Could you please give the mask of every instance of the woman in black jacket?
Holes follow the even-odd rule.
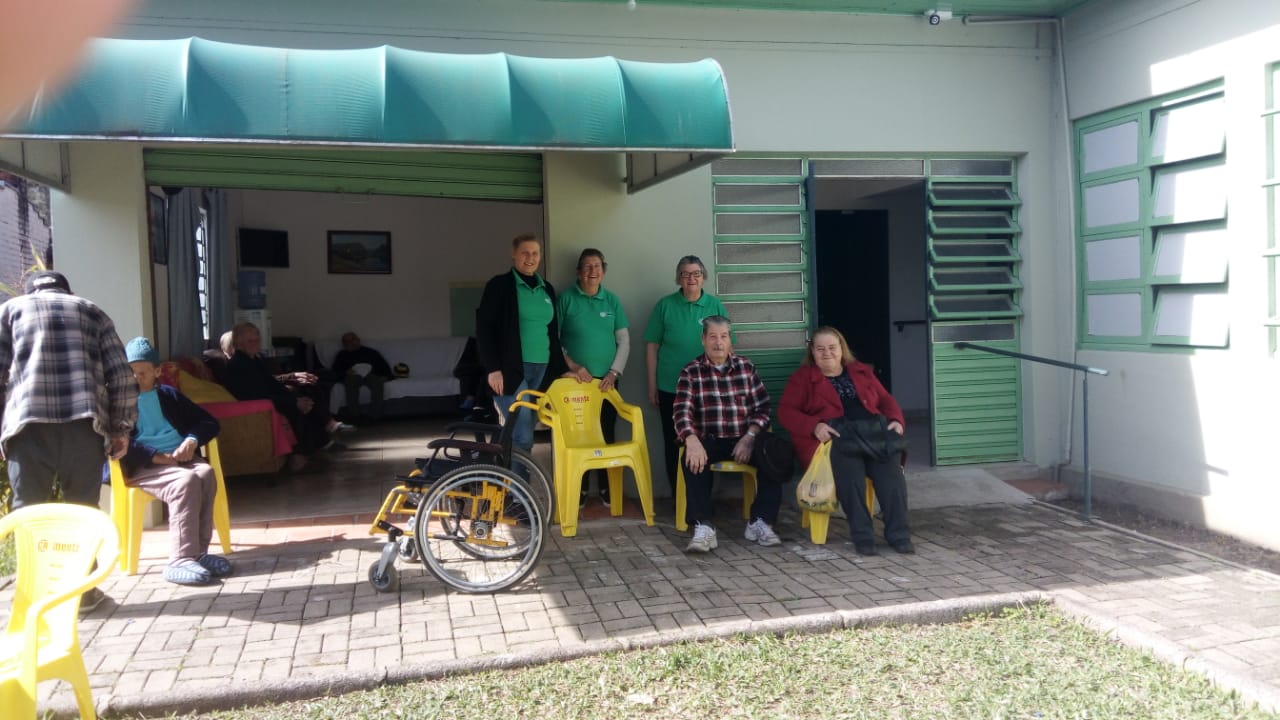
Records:
[[[555,315],[556,297],[554,287],[537,273],[541,258],[541,240],[534,234],[522,234],[512,240],[513,270],[494,277],[486,284],[477,313],[477,350],[500,413],[505,420],[517,393],[525,389],[544,390],[552,380],[568,371],[560,345],[557,319]],[[513,445],[528,450],[532,448],[534,417],[532,412],[516,412]]]

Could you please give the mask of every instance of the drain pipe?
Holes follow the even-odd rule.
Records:
[[[1068,226],[1073,247],[1077,233],[1076,202],[1076,176],[1074,163],[1073,140],[1069,108],[1069,97],[1065,72],[1066,61],[1062,18],[966,16],[962,20],[963,24],[1050,24],[1054,26],[1057,49],[1059,57],[1058,74],[1062,112],[1062,122],[1068,182]],[[1066,431],[1063,439],[1062,458],[1052,467],[1052,479],[1054,483],[1060,483],[1062,469],[1070,464],[1073,448],[1075,393],[1075,372],[1069,376],[1070,390],[1065,412],[1066,416]],[[1073,301],[1070,305],[1071,351],[1072,363],[1078,364],[1078,344],[1075,337],[1078,321],[1078,303]],[[1073,250],[1070,254],[1071,284],[1073,292],[1078,275],[1077,255]],[[1084,382],[1087,388],[1087,376]]]

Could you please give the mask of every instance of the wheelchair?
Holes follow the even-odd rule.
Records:
[[[511,446],[512,422],[505,426],[460,422],[446,426],[450,436],[429,442],[430,457],[415,459],[415,469],[407,475],[396,475],[396,485],[390,490],[370,528],[370,534],[386,533],[387,540],[378,559],[369,567],[368,580],[378,592],[395,592],[400,588],[396,560],[412,563],[421,562],[434,576],[452,588],[467,593],[495,593],[521,582],[536,567],[546,544],[547,527],[555,515],[555,497],[547,475],[527,451]]]

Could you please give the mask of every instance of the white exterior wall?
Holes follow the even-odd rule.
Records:
[[[1263,256],[1268,232],[1263,184],[1266,172],[1263,113],[1266,65],[1280,60],[1280,5],[1242,0],[1204,0],[1197,2],[1146,0],[1093,6],[1070,17],[1065,25],[1070,114],[1075,119],[1216,79],[1223,79],[1228,110],[1227,162],[1230,252],[1229,281],[1232,315],[1229,349],[1200,349],[1187,354],[1080,350],[1077,361],[1110,369],[1114,376],[1090,381],[1091,463],[1099,493],[1120,496],[1273,547],[1280,547],[1280,529],[1272,512],[1280,501],[1274,455],[1274,431],[1280,424],[1280,364],[1269,358],[1266,345],[1267,277]],[[1072,461],[1078,469],[1081,460],[1078,396]]]
[[[922,18],[814,13],[782,13],[645,6],[628,13],[623,5],[478,0],[462,3],[399,0],[366,7],[337,2],[276,2],[169,0],[146,3],[115,32],[119,37],[170,38],[195,35],[216,40],[291,47],[346,48],[388,45],[444,52],[498,52],[551,57],[615,56],[637,60],[681,61],[712,57],[723,65],[731,99],[737,148],[743,153],[944,155],[977,152],[1019,156],[1023,263],[1024,305],[1033,315],[1024,326],[1024,347],[1030,352],[1060,357],[1071,349],[1071,330],[1053,310],[1064,305],[1058,273],[1070,256],[1058,177],[1065,138],[1061,129],[1053,32],[1045,25],[963,25],[957,21],[930,28]],[[629,397],[643,396],[643,329],[654,299],[673,289],[673,262],[684,253],[712,256],[710,174],[706,167],[629,197],[621,188],[622,166],[617,156],[546,154],[546,223],[549,247],[548,277],[559,286],[571,281],[569,269],[581,246],[603,248],[613,269],[606,283],[619,294],[631,317],[636,348],[622,387]],[[1059,374],[1027,369],[1025,396],[1027,458],[1045,466],[1060,461],[1068,384]],[[270,303],[277,318],[291,316],[270,278]]]

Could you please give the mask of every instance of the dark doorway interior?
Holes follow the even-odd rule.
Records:
[[[818,323],[838,328],[845,336],[858,359],[873,366],[881,382],[892,392],[890,353],[888,212],[884,210],[833,210],[816,212],[815,233]]]

